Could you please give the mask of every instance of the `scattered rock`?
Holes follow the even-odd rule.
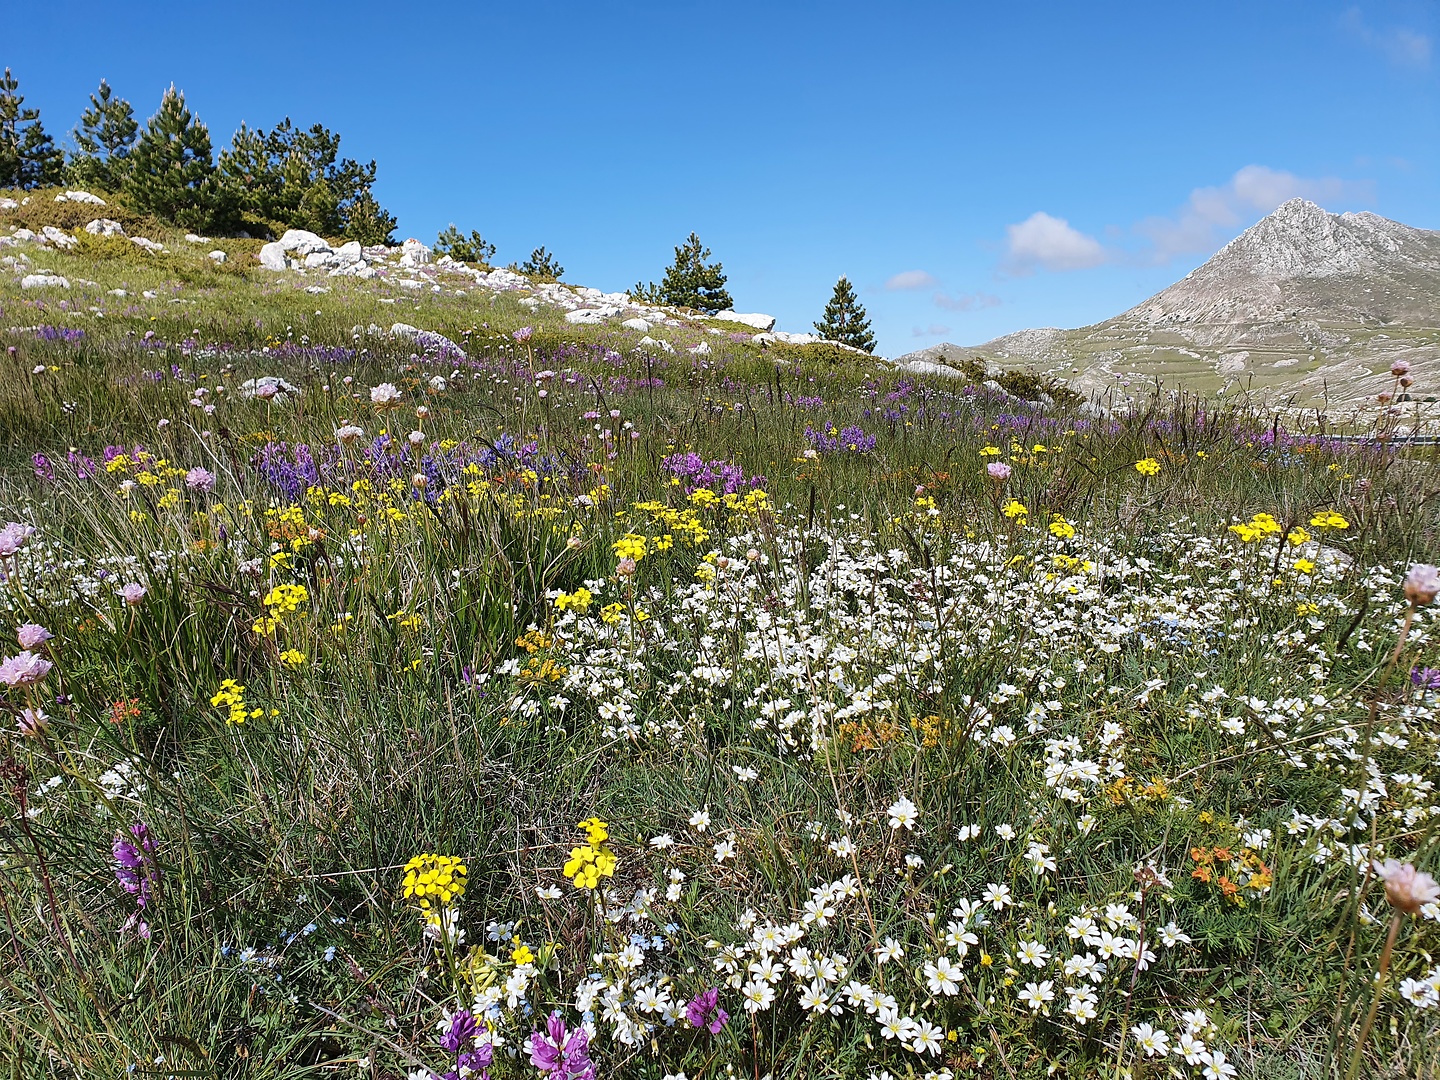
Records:
[[[15,240],[27,242],[33,241],[37,238],[34,232],[26,228],[19,228],[12,235]]]
[[[626,319],[622,324],[624,327],[644,333],[647,333],[652,327],[651,323],[642,318],[636,318]]]
[[[432,261],[433,253],[432,249],[416,238],[407,238],[402,245],[402,255],[399,264],[404,267],[413,267],[428,264]]]
[[[259,259],[262,267],[274,271],[283,271],[301,265],[285,256],[292,252],[303,259],[310,255],[320,253],[330,253],[332,249],[324,239],[313,233],[306,230],[286,230],[280,240],[263,245],[259,254]]]
[[[43,226],[41,234],[44,240],[62,249],[67,249],[75,246],[78,242],[73,236],[54,226]]]
[[[950,365],[932,361],[916,359],[915,360],[897,361],[896,366],[898,370],[921,375],[935,375],[954,378],[965,378],[964,372]]]
[[[107,205],[104,200],[88,192],[81,190],[65,192],[56,196],[54,201],[58,203],[71,202],[99,206]]]
[[[125,297],[129,295],[126,289],[119,288],[108,290],[107,296],[108,295],[119,297]]]
[[[154,253],[164,252],[166,249],[159,243],[144,237],[130,237],[132,243],[144,250]]]
[[[9,210],[18,209],[20,205],[15,199],[8,198],[0,198],[0,210]]]
[[[239,392],[242,398],[264,400],[276,404],[284,404],[291,395],[297,398],[304,396],[300,388],[277,376],[264,376],[257,379],[248,379],[240,385]]]
[[[713,319],[742,324],[753,328],[761,332],[769,332],[775,327],[776,317],[758,313],[738,313],[732,310],[727,310],[714,314]]]
[[[104,236],[126,236],[122,225],[117,221],[105,218],[91,220],[85,227],[85,231],[91,235]]]
[[[71,284],[65,277],[51,273],[37,273],[24,276],[20,283],[22,289],[54,287],[69,289]]]
[[[436,332],[421,329],[406,323],[397,322],[391,325],[390,332],[393,336],[410,338],[420,345],[425,352],[465,360],[467,355],[459,345],[443,335]]]
[[[227,261],[228,256],[224,250],[217,249],[209,252],[206,256],[217,264],[221,264]]]
[[[197,244],[206,243],[208,242],[207,238],[193,233],[187,233],[184,238],[186,242]]]

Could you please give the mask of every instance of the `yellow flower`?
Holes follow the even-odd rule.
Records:
[[[531,964],[535,961],[535,956],[528,946],[522,944],[511,952],[511,960],[517,965]]]
[[[1022,503],[1015,499],[1011,499],[1002,506],[1002,512],[1007,518],[1014,519],[1018,519],[1020,524],[1024,524],[1029,512],[1027,507]]]
[[[1349,526],[1348,520],[1334,510],[1316,512],[1309,523],[1314,528],[1343,530]]]
[[[632,558],[636,561],[643,559],[646,553],[646,537],[632,533],[628,533],[613,544],[612,548],[618,559]]]
[[[1159,474],[1161,470],[1161,466],[1158,460],[1148,457],[1135,462],[1134,467],[1136,471],[1146,476],[1154,476]]]
[[[280,652],[279,657],[282,662],[290,666],[294,666],[298,667],[304,663],[306,659],[306,653],[294,648],[290,648]]]
[[[1072,538],[1077,534],[1074,526],[1063,518],[1057,515],[1048,527],[1048,531],[1054,536],[1060,539],[1068,539]]]
[[[979,452],[980,456],[999,456],[1002,452],[999,448],[992,445],[985,445]]]
[[[1297,573],[1304,574],[1312,574],[1316,565],[1312,560],[1302,558],[1295,561],[1294,568]]]
[[[1298,547],[1309,541],[1311,537],[1307,530],[1302,527],[1296,526],[1287,535],[1286,540],[1293,546]]]
[[[573,610],[583,613],[587,610],[593,598],[593,594],[582,585],[570,594],[561,593],[555,600],[555,606],[558,611]]]
[[[458,857],[426,853],[413,858],[406,864],[403,888],[405,899],[415,899],[423,911],[429,911],[434,900],[446,906],[463,896],[466,886],[467,868]]]

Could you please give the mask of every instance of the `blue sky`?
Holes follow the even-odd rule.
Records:
[[[346,154],[379,161],[378,197],[400,218],[399,235],[432,240],[447,223],[480,230],[510,262],[542,243],[561,258],[570,281],[615,291],[660,275],[675,246],[693,228],[724,264],[737,309],[779,315],[781,329],[808,330],[842,272],[858,285],[888,356],[945,340],[972,345],[1025,326],[1080,325],[1116,314],[1179,277],[1285,197],[1304,194],[1332,210],[1368,209],[1417,226],[1440,229],[1440,9],[1434,0],[1364,4],[1254,0],[1185,4],[802,3],[394,3],[97,3],[0,0],[7,63],[52,133],[68,133],[101,76],[147,117],[173,80],[222,146],[238,124],[323,123],[341,133]]]

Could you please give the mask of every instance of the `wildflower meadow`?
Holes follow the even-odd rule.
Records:
[[[172,255],[44,252],[65,294],[0,285],[0,779],[0,1076],[554,1080],[851,1077],[891,1080],[1434,1076],[1440,1069],[1440,889],[1436,889],[1440,700],[1436,451],[1393,440],[1383,425],[1332,431],[1309,416],[1179,396],[1044,407],[956,378],[911,375],[836,348],[760,344],[714,320],[652,330],[568,323],[547,307],[434,277],[434,289],[259,271],[244,240],[219,264],[171,237]]]

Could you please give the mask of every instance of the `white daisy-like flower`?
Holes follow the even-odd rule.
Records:
[[[1040,1012],[1046,1009],[1048,1003],[1054,1000],[1055,996],[1053,989],[1054,985],[1053,980],[1045,980],[1039,983],[1028,982],[1018,995],[1019,1001],[1028,1007],[1034,1012]]]
[[[893,831],[903,828],[909,831],[913,830],[918,822],[918,810],[914,803],[907,797],[901,796],[888,809],[889,824]]]

